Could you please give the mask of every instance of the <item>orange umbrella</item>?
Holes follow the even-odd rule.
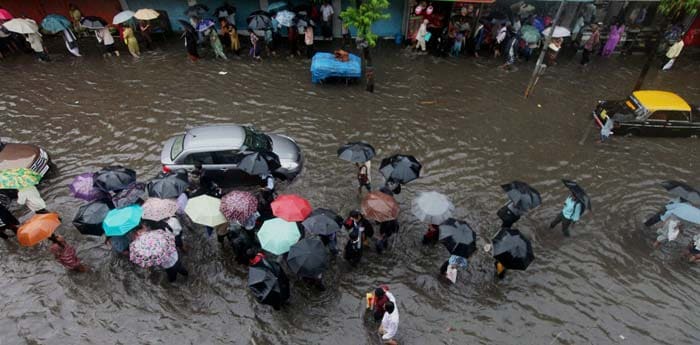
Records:
[[[367,218],[381,222],[392,220],[396,219],[399,213],[399,206],[395,199],[391,196],[381,192],[375,191],[367,194],[361,204],[362,212]]]
[[[58,213],[48,213],[46,214],[39,214],[35,215],[21,226],[18,230],[17,237],[21,246],[33,246],[45,239],[49,238],[61,223]]]

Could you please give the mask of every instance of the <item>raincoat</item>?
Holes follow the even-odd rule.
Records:
[[[580,218],[581,214],[581,204],[571,197],[567,197],[564,207],[562,210],[563,217],[574,222],[578,222]]]
[[[603,56],[610,56],[614,51],[621,38],[621,34],[622,35],[625,29],[625,25],[615,26],[617,25],[612,25],[609,32],[608,39],[601,54]]]
[[[214,52],[216,57],[223,58],[221,59],[227,60],[227,58],[225,54],[224,53],[222,44],[215,30],[209,30],[209,38],[211,46]]]
[[[138,57],[140,54],[140,50],[137,39],[136,38],[133,31],[130,27],[126,27],[123,31],[124,42],[127,46],[129,50],[130,53],[134,56]]]

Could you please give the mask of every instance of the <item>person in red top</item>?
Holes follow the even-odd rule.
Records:
[[[49,251],[54,255],[55,259],[67,269],[78,272],[88,272],[88,267],[82,264],[77,255],[75,248],[68,244],[66,242],[62,235],[53,234],[48,239],[52,242]]]
[[[385,310],[385,304],[390,301],[388,297],[385,292],[385,288],[379,287],[374,290],[373,307],[373,314],[374,320],[378,322],[382,320]]]

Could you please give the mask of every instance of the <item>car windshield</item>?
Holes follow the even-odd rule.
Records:
[[[637,118],[637,119],[641,119],[646,118],[649,114],[649,112],[634,96],[630,96],[628,100],[625,102],[628,107],[632,110]]]
[[[244,145],[248,150],[260,151],[261,150],[271,150],[272,146],[271,139],[267,135],[257,132],[254,128],[248,127],[244,127],[245,132],[245,136]]]
[[[185,135],[182,135],[175,138],[172,145],[170,155],[171,156],[171,160],[175,160],[182,152],[184,148],[184,139]]]

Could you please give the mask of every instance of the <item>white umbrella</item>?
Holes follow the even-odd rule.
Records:
[[[113,20],[113,24],[117,25],[125,22],[129,20],[133,17],[135,13],[133,11],[127,10],[121,12],[114,16]]]
[[[440,224],[452,216],[452,212],[454,211],[454,206],[445,195],[437,192],[432,191],[430,192],[426,192],[420,193],[418,197],[414,199],[412,206],[412,212],[421,221],[431,224]]]
[[[185,208],[185,212],[193,222],[199,224],[211,227],[215,227],[228,221],[220,211],[221,200],[207,195],[202,195],[197,197],[196,197],[189,200]]]
[[[138,9],[134,15],[134,17],[140,20],[150,20],[158,18],[160,14],[156,11],[152,9]]]
[[[34,20],[28,19],[18,18],[14,18],[2,24],[6,29],[12,32],[23,34],[37,33],[39,29],[37,24]]]
[[[564,27],[558,26],[556,26],[552,35],[552,38],[558,38],[569,37],[572,35],[571,34],[570,30]],[[542,36],[547,36],[551,30],[551,26],[542,31]]]

